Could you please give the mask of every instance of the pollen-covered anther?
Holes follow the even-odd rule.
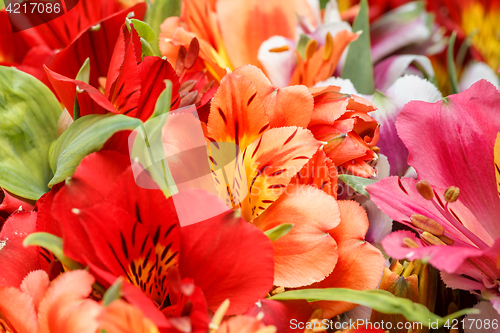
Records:
[[[416,242],[409,238],[404,238],[403,241],[403,245],[404,243],[405,247],[412,248],[419,248],[419,246]]]
[[[80,211],[78,208],[73,208],[72,207],[71,212],[77,215],[81,212]]]
[[[443,235],[438,236],[439,239],[447,245],[453,245],[454,241],[454,240],[451,239],[443,234]]]
[[[421,239],[428,244],[433,245],[447,245],[437,237],[434,235],[425,231],[420,235],[420,237]]]
[[[444,198],[447,202],[452,203],[458,200],[458,199],[460,192],[459,188],[454,186],[451,186],[445,190]]]
[[[281,286],[280,287],[276,287],[273,291],[272,289],[271,295],[274,295],[272,296],[285,292],[285,288]]]
[[[412,223],[415,227],[419,228],[436,236],[440,236],[443,235],[444,231],[444,227],[442,225],[435,221],[427,217],[420,214],[413,214],[410,219]]]
[[[418,182],[417,181],[416,188],[417,190],[420,194],[423,197],[427,200],[431,200],[434,198],[434,194],[433,190],[431,186],[428,181],[422,180]]]
[[[375,146],[371,147],[371,149],[374,153],[378,154],[380,152],[380,148],[378,146]]]

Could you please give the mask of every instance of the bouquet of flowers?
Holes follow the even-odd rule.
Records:
[[[500,332],[500,29],[500,2],[495,0],[421,1],[395,0],[4,0],[0,13],[0,333],[249,333],[300,332]]]

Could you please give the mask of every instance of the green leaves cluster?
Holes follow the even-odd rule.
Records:
[[[417,322],[421,322],[424,326],[429,327],[429,324],[437,322],[440,328],[444,325],[447,320],[458,318],[464,315],[472,313],[478,313],[478,310],[472,309],[466,309],[456,312],[445,317],[441,317],[431,312],[423,304],[415,303],[408,299],[397,297],[387,291],[381,290],[366,290],[362,291],[342,288],[329,288],[325,289],[309,289],[288,291],[271,297],[271,299],[278,300],[293,300],[304,299],[311,302],[323,300],[326,301],[343,301],[366,306],[381,313],[392,314],[402,314],[408,321]]]

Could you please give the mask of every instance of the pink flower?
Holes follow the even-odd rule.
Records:
[[[388,236],[382,243],[387,253],[395,259],[422,260],[441,270],[441,276],[449,287],[481,292],[483,296],[491,300],[496,310],[500,312],[500,256],[500,201],[498,184],[500,174],[500,121],[497,110],[500,103],[500,93],[495,87],[483,79],[462,93],[450,96],[434,104],[417,101],[408,103],[400,113],[396,126],[399,135],[409,151],[408,164],[416,168],[420,181],[408,178],[388,177],[367,188],[371,198],[386,214],[416,231],[420,238],[410,231],[399,231]]]

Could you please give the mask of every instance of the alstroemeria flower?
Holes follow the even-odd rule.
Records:
[[[272,286],[273,271],[272,250],[270,240],[256,228],[229,213],[215,217],[202,223],[180,228],[172,197],[166,199],[162,191],[158,189],[143,189],[136,185],[132,168],[129,158],[115,152],[100,152],[87,156],[64,186],[40,207],[40,218],[37,223],[37,230],[53,233],[63,238],[64,252],[67,256],[89,267],[103,285],[110,285],[120,276],[125,277],[125,298],[139,307],[158,327],[173,328],[182,331],[187,327],[193,332],[202,332],[208,325],[207,308],[215,310],[228,297],[232,303],[227,314],[242,313],[257,300],[265,296]],[[217,198],[200,192],[197,198],[209,207],[224,205]],[[194,204],[189,197],[184,204],[188,210]]]
[[[491,299],[496,309],[500,310],[498,279],[500,275],[498,256],[500,245],[500,226],[498,218],[500,210],[500,200],[497,185],[500,175],[499,169],[500,161],[499,141],[500,122],[496,116],[497,105],[500,101],[500,92],[492,85],[483,79],[461,94],[450,96],[435,104],[414,101],[407,104],[400,113],[396,126],[399,135],[409,151],[408,163],[416,169],[420,182],[413,179],[392,177],[386,178],[367,188],[371,198],[381,209],[393,219],[406,225],[418,232],[419,238],[409,231],[402,231],[391,234],[382,243],[387,253],[396,259],[422,259],[439,269],[445,282],[451,287],[474,291],[481,291],[484,296]]]
[[[92,286],[94,279],[91,274],[83,270],[79,270],[65,273],[50,282],[48,275],[43,271],[38,270],[30,273],[25,277],[19,288],[11,287],[0,287],[0,329],[4,332],[35,333],[64,332],[73,333],[82,332],[95,333],[99,327],[97,317],[101,311],[101,306],[95,301],[88,298],[92,291]]]
[[[84,82],[63,76],[46,68],[47,75],[54,89],[68,111],[72,114],[75,107],[75,95],[77,100],[80,117],[89,114],[103,114],[109,112],[123,114],[146,121],[153,113],[155,104],[158,97],[165,88],[164,80],[168,79],[173,82],[171,107],[175,108],[180,102],[178,77],[168,61],[159,57],[150,56],[142,58],[142,47],[139,35],[131,23],[130,32],[128,27],[123,24],[110,61],[105,83],[104,94],[97,88]]]
[[[308,127],[317,139],[327,143],[324,147],[325,152],[335,165],[342,167],[352,174],[366,178],[375,176],[375,169],[368,163],[376,158],[376,154],[373,149],[379,140],[379,125],[368,113],[377,110],[370,102],[358,96],[340,93],[340,87],[329,86],[325,87],[310,88],[314,98],[314,110]]]
[[[335,200],[337,172],[334,165],[311,132],[303,127],[310,125],[312,117],[321,121],[321,115],[328,121],[334,122],[336,114],[328,118],[328,106],[331,101],[326,93],[317,98],[304,86],[294,86],[283,88],[275,88],[260,70],[253,66],[242,66],[224,77],[212,103],[207,128],[207,141],[213,150],[219,150],[219,146],[227,142],[237,145],[234,179],[227,180],[217,177],[221,197],[227,197],[227,191],[231,192],[226,202],[229,208],[241,209],[242,217],[265,232],[286,222],[294,225],[289,233],[273,242],[275,267],[274,284],[283,287],[302,287],[317,283],[330,287],[339,284],[356,288],[375,287],[382,273],[383,259],[380,252],[364,241],[368,223],[365,212],[357,203],[339,202]],[[342,95],[343,99],[331,104],[330,114],[338,109],[339,117],[348,112],[348,105],[363,111],[373,110],[370,104],[361,99]],[[325,302],[325,316],[338,314],[352,305]],[[353,260],[350,254],[360,258],[371,258],[370,266],[361,274],[361,266],[347,264]],[[214,169],[219,162],[214,153],[211,157]],[[240,186],[246,186],[247,192],[243,191]],[[238,172],[241,167],[245,172]]]
[[[42,66],[51,63],[57,51],[65,48],[69,45],[84,31],[97,26],[105,20],[114,16],[121,16],[123,21],[129,13],[134,12],[136,17],[140,19],[144,16],[146,8],[145,3],[133,4],[126,4],[118,0],[106,0],[96,3],[92,0],[82,0],[78,1],[68,1],[66,7],[67,13],[46,23],[13,33],[5,8],[0,11],[0,28],[2,32],[2,38],[0,42],[0,65],[14,66],[42,80],[44,72]],[[19,23],[24,27],[30,23],[20,18]]]
[[[297,22],[297,14],[306,16],[312,24],[316,25],[314,14],[308,2],[304,0],[276,0],[261,2],[256,0],[248,1],[231,0],[203,1],[184,0],[182,3],[183,7],[180,18],[174,17],[169,18],[163,23],[160,38],[160,48],[163,54],[170,58],[175,59],[181,46],[188,47],[192,39],[196,37],[200,43],[200,54],[213,77],[218,81],[226,74],[225,68],[233,69],[248,64],[260,66],[257,56],[261,44],[269,38],[276,35],[295,40]]]

